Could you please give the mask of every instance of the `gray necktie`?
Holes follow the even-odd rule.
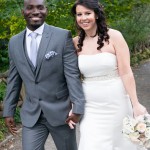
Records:
[[[36,66],[37,50],[38,51],[37,47],[37,43],[36,38],[38,34],[34,32],[33,31],[30,35],[31,37],[30,50],[30,59],[33,65]]]

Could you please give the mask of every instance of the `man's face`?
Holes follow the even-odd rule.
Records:
[[[47,15],[47,8],[46,8],[44,0],[24,0],[24,8],[22,12],[25,19],[27,23],[27,27],[31,30],[33,31],[35,30],[43,24]]]

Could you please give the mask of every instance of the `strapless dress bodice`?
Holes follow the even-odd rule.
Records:
[[[101,53],[100,53],[92,55],[79,55],[78,59],[78,63],[81,74],[86,78],[92,77],[105,76],[113,73],[114,72],[118,72],[117,60],[115,55],[111,53],[107,52],[103,52]]]

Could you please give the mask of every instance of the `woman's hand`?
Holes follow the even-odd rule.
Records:
[[[133,108],[134,117],[139,117],[137,116],[143,115],[148,113],[145,107],[139,103],[138,103],[134,105]]]

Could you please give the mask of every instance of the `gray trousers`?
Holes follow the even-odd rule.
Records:
[[[72,130],[67,124],[55,127],[50,125],[45,118],[43,114],[42,114],[39,119],[35,126],[31,127],[31,128],[23,126],[22,135],[22,144],[23,150],[44,150],[44,146],[47,138],[49,134],[50,133],[52,137],[57,148],[57,150],[77,150],[77,145],[76,140],[75,129]],[[49,147],[51,147],[50,145]]]

